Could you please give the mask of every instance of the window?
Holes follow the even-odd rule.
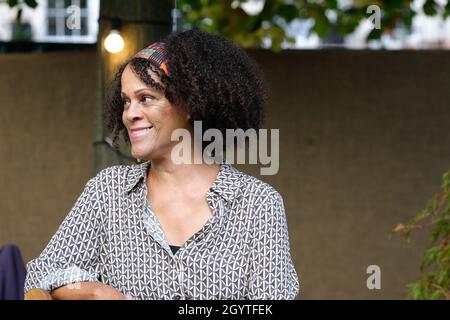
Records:
[[[90,0],[47,0],[45,14],[45,30],[44,35],[45,41],[52,42],[76,42],[91,43],[96,42],[98,27],[97,23],[99,2]]]

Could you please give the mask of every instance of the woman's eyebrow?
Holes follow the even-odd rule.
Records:
[[[139,89],[133,92],[135,93],[133,94],[137,94],[143,91],[149,91],[153,93],[158,94],[159,92],[150,88],[143,88]],[[126,96],[128,95],[124,92],[121,92],[121,96]]]
[[[143,91],[149,91],[153,93],[158,93],[157,91],[147,87],[146,88],[142,88],[135,91],[134,94],[137,94]]]

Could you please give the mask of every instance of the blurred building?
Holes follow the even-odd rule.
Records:
[[[410,5],[419,13],[414,17],[411,29],[400,25],[390,34],[384,34],[380,40],[367,42],[366,38],[373,25],[368,21],[363,21],[354,33],[344,37],[334,34],[321,40],[316,34],[310,34],[309,30],[315,22],[307,19],[296,19],[286,27],[287,33],[296,39],[296,44],[285,44],[283,48],[296,49],[308,49],[332,47],[340,47],[352,49],[388,49],[392,50],[403,49],[423,49],[450,48],[450,19],[444,19],[440,16],[430,17],[421,12],[424,0],[413,0]],[[31,25],[32,41],[52,43],[95,43],[97,39],[99,10],[100,0],[37,0],[38,6],[34,9],[24,8],[22,21]],[[12,9],[5,3],[0,3],[0,41],[10,41],[13,37],[13,26],[17,13],[17,8]],[[252,15],[259,14],[263,7],[264,0],[252,0],[240,5],[247,13]],[[338,2],[342,6],[352,4],[351,0],[342,0]],[[79,16],[78,25],[73,25],[74,14]],[[445,5],[446,0],[439,0],[440,5]],[[329,18],[333,20],[331,12]],[[267,46],[271,45],[269,40]]]
[[[28,23],[31,27],[31,40],[35,42],[84,43],[95,43],[97,40],[99,11],[100,0],[37,0],[38,6],[34,9],[24,6],[22,17],[22,23]],[[5,3],[0,3],[0,41],[11,41],[14,37],[14,27],[13,25],[17,15],[17,8],[11,8]]]

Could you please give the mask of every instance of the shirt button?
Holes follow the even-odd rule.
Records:
[[[180,295],[176,295],[172,298],[175,300],[181,300],[181,296]]]

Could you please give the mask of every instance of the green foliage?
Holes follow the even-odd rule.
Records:
[[[431,228],[431,244],[424,254],[420,268],[422,272],[420,279],[415,283],[408,285],[408,297],[411,299],[443,299],[450,300],[450,170],[443,175],[441,191],[432,198],[428,203],[425,209],[410,220],[406,225],[402,224],[397,225],[394,232],[401,234],[409,242],[411,234],[414,230],[427,228]]]
[[[372,5],[377,5],[380,9],[380,29],[373,29],[368,36],[368,40],[380,38],[383,33],[392,31],[399,23],[409,28],[416,13],[411,6],[411,0],[354,0],[350,6],[340,7],[337,0],[265,0],[262,12],[257,15],[248,15],[239,5],[252,0],[179,0],[178,7],[184,16],[188,26],[195,26],[213,33],[224,35],[244,47],[264,47],[263,41],[268,38],[272,42],[271,46],[274,51],[279,51],[283,42],[294,43],[295,39],[288,37],[285,31],[286,25],[296,18],[310,19],[314,22],[310,31],[315,33],[322,38],[327,36],[334,29],[338,34],[345,35],[353,32],[363,20],[370,17],[372,13],[367,13],[367,8]],[[428,15],[435,15],[440,14],[446,18],[450,13],[450,0],[443,8],[434,0],[425,0],[422,9]]]
[[[31,8],[35,8],[37,5],[37,4],[36,0],[6,0],[6,1],[10,7],[12,8],[20,4],[24,4]],[[1,1],[4,2],[6,2],[5,1]]]
[[[427,15],[432,16],[436,15],[438,11],[438,6],[436,2],[432,0],[426,0],[423,6],[424,13]]]
[[[295,5],[287,4],[279,0],[266,0],[264,7],[259,15],[252,16],[247,14],[243,9],[238,6],[232,6],[233,0],[179,0],[178,6],[190,26],[195,26],[212,33],[221,34],[234,41],[244,47],[257,47],[261,46],[264,38],[269,38],[272,42],[272,46],[274,50],[279,50],[283,41],[293,42],[295,40],[286,36],[285,30],[286,24],[298,17],[298,10]]]
[[[444,8],[443,17],[445,20],[450,14],[450,2],[449,0]]]
[[[24,5],[25,6],[27,6],[33,9],[38,5],[36,1],[37,0],[2,0],[0,3],[7,3],[11,9],[17,7],[18,9],[17,13],[16,20],[19,24],[21,21],[22,13]]]

